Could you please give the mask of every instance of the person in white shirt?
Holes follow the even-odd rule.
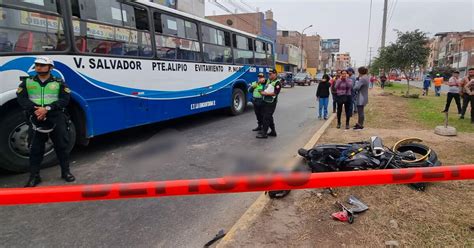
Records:
[[[462,79],[459,78],[459,71],[455,71],[450,79],[449,78],[448,84],[449,88],[447,97],[447,101],[445,107],[445,109],[441,112],[446,113],[448,112],[453,98],[454,98],[458,110],[458,114],[461,114],[462,112],[461,104],[460,100],[461,84]]]

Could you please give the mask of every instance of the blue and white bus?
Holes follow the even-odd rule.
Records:
[[[117,0],[0,0],[0,167],[13,171],[24,171],[28,164],[27,127],[24,122],[24,116],[15,99],[20,77],[34,74],[33,62],[36,55],[50,56],[55,62],[54,76],[63,78],[72,90],[72,99],[68,110],[74,123],[71,135],[76,144],[87,144],[91,137],[136,126],[153,123],[216,109],[227,108],[235,115],[242,113],[251,97],[247,90],[250,83],[255,80],[258,72],[267,73],[269,68],[274,66],[273,41],[144,0],[131,1]],[[51,144],[47,144],[44,164],[55,164],[55,157]]]

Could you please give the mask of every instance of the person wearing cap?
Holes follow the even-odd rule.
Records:
[[[34,187],[41,183],[40,170],[44,154],[45,147],[48,137],[52,140],[61,168],[61,177],[67,182],[75,181],[75,177],[70,173],[69,164],[68,138],[69,120],[65,114],[65,110],[70,100],[70,90],[63,80],[52,76],[51,72],[54,66],[53,60],[47,57],[38,57],[34,62],[34,68],[37,75],[23,78],[17,90],[17,101],[26,113],[26,122],[29,126],[29,137],[30,155],[29,159],[30,175],[29,179],[25,187]]]
[[[273,114],[276,108],[278,97],[279,92],[280,94],[281,87],[281,83],[277,77],[277,73],[276,69],[271,69],[269,72],[269,78],[266,83],[265,88],[261,93],[263,97],[263,124],[262,129],[256,137],[256,138],[265,139],[269,136],[276,137],[277,135],[273,118]],[[272,132],[267,133],[269,128]]]
[[[449,78],[448,84],[449,88],[447,96],[447,101],[444,110],[441,112],[446,113],[448,112],[453,98],[454,98],[457,107],[458,113],[460,116],[462,113],[461,103],[460,100],[460,96],[462,81],[459,77],[459,71],[455,71],[450,79]]]
[[[262,130],[263,122],[263,97],[261,93],[265,88],[266,81],[265,80],[265,76],[263,73],[259,73],[258,76],[258,80],[253,82],[249,88],[249,92],[251,92],[253,97],[252,103],[253,103],[255,115],[256,115],[257,123],[257,127],[252,130],[252,131],[256,131],[260,132]]]
[[[441,87],[444,81],[444,78],[438,73],[437,75],[436,73],[436,78],[434,78],[435,91],[435,95],[438,96],[442,95],[440,93]]]

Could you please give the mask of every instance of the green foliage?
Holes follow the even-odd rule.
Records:
[[[433,78],[439,73],[440,75],[446,79],[449,79],[452,75],[452,74],[455,70],[455,69],[448,66],[449,67],[434,67],[432,71],[429,73],[432,78]]]
[[[427,34],[417,29],[416,30],[404,32],[397,31],[397,38],[396,42],[389,45],[379,51],[379,56],[374,62],[379,68],[383,68],[386,71],[397,70],[403,73],[407,78],[418,68],[424,67],[429,56],[430,48],[427,46],[428,42]],[[406,94],[409,95],[409,80]]]

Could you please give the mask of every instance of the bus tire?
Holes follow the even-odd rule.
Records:
[[[239,115],[243,113],[245,109],[247,104],[247,100],[245,95],[243,91],[239,88],[234,88],[232,92],[231,105],[229,111],[230,115],[237,116],[235,115]]]
[[[25,119],[23,111],[19,109],[18,110],[7,113],[5,117],[0,120],[0,168],[13,172],[24,172],[28,171],[29,163],[27,140],[27,132],[28,128],[25,123]],[[43,160],[42,167],[49,167],[57,164],[57,159],[53,149],[46,148],[45,155]],[[76,132],[74,124],[71,123],[68,152],[72,150],[76,137]]]

